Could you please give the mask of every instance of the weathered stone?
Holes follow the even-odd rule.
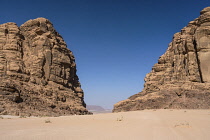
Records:
[[[14,23],[7,23],[0,25],[0,104],[0,108],[2,108],[0,114],[9,114],[14,115],[18,114],[25,115],[45,115],[52,116],[76,114],[90,114],[85,107],[83,91],[80,86],[79,80],[76,74],[76,68],[74,56],[71,51],[67,48],[66,44],[60,35],[55,30],[51,22],[44,18],[38,18],[33,20],[28,21],[19,27]]]
[[[199,109],[210,108],[210,45],[210,7],[206,7],[200,12],[201,14],[198,18],[191,22],[178,33],[174,34],[174,37],[167,50],[159,59],[157,64],[154,65],[151,72],[145,76],[145,82],[143,91],[137,94],[132,96],[128,99],[120,102],[114,105],[114,112],[147,109],[170,108],[186,108],[193,109],[197,108]]]

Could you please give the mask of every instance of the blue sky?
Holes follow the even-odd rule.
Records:
[[[156,63],[158,59],[166,50],[172,38],[174,33],[178,32],[192,20],[198,17],[201,10],[205,7],[210,6],[210,0],[133,0],[32,0],[1,0],[0,11],[0,24],[8,22],[14,22],[20,25],[30,19],[34,19],[38,17],[44,17],[50,20],[53,24],[55,28],[62,36],[67,44],[69,49],[74,53],[77,65],[77,72],[83,89],[85,93],[85,103],[92,105],[99,105],[105,108],[112,108],[114,104],[121,100],[127,99],[130,96],[139,92],[143,89],[144,79],[145,75],[151,71],[152,66]]]

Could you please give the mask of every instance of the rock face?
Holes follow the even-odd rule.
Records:
[[[196,109],[205,109],[210,108],[210,6],[202,10],[199,17],[193,21],[189,22],[189,24],[181,30],[181,32],[176,33],[166,52],[159,58],[158,63],[154,65],[151,72],[145,76],[145,83],[143,91],[137,94],[132,96],[126,100],[119,102],[116,105],[115,103],[113,112],[136,110],[147,109],[174,108],[179,109],[179,108]]]
[[[14,23],[7,23],[0,25],[0,114],[23,115],[46,115],[51,116],[77,114],[88,114],[83,98],[83,90],[81,89],[76,70],[75,58],[70,50],[68,50],[66,44],[60,35],[55,30],[51,22],[44,18],[39,18],[28,21],[19,27]]]

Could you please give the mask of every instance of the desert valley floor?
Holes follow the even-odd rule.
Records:
[[[0,140],[170,140],[210,140],[210,110],[183,110],[163,109],[161,110],[147,110],[128,112],[112,113],[78,116],[45,117],[35,117],[25,118],[10,116],[1,116],[0,123]]]

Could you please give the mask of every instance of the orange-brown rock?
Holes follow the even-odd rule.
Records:
[[[119,102],[114,105],[114,112],[135,110],[148,109],[173,108],[203,109],[210,108],[210,42],[210,7],[208,7],[203,9],[200,13],[201,14],[198,18],[191,22],[179,32],[174,35],[173,39],[168,48],[166,52],[159,58],[158,63],[154,65],[151,72],[147,74],[145,78],[145,82],[143,91],[137,94],[132,96],[126,100]]]
[[[23,115],[45,115],[52,116],[78,114],[88,114],[83,98],[83,91],[81,88],[76,71],[75,59],[71,51],[68,49],[66,44],[60,35],[55,30],[51,22],[44,18],[39,18],[28,21],[19,27],[14,23],[7,23],[0,25],[0,114]]]

